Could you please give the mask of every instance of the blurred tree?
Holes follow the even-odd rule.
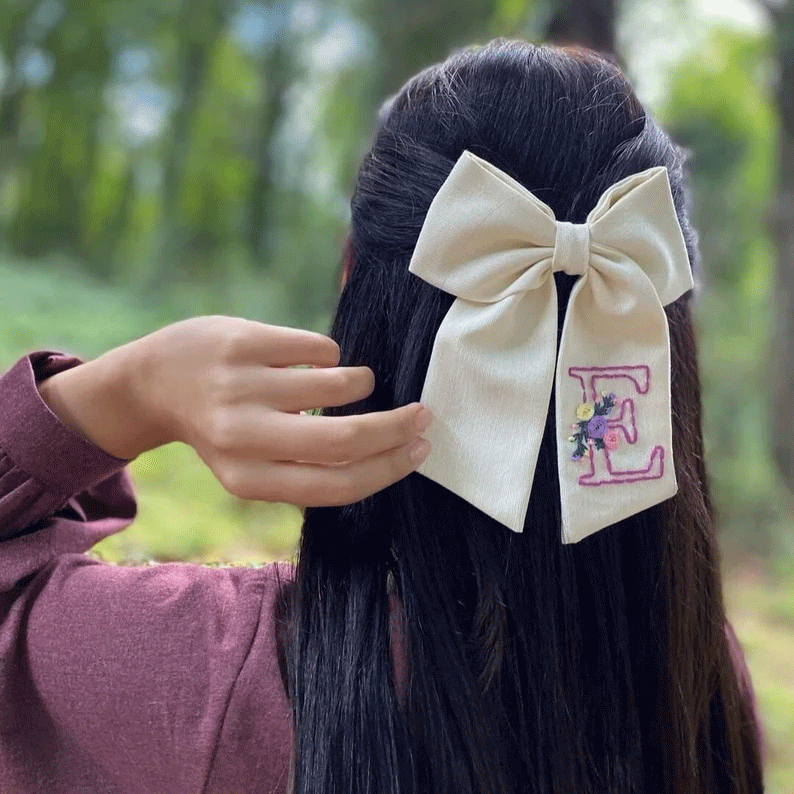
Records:
[[[552,15],[547,28],[546,37],[548,41],[560,44],[579,44],[610,56],[616,56],[616,31],[618,11],[618,0],[556,0],[552,5]]]
[[[772,358],[771,443],[772,453],[781,474],[789,489],[794,490],[794,422],[791,417],[792,396],[794,392],[794,0],[784,0],[781,4],[767,0],[761,4],[768,10],[773,23],[773,44],[777,62],[775,100],[779,121],[777,144],[777,192],[770,209],[770,231],[777,250],[776,313],[774,327]]]
[[[6,78],[0,91],[0,192],[5,192],[7,182],[17,169],[18,160],[22,152],[19,145],[21,132],[22,110],[25,87],[22,71],[25,49],[28,44],[28,22],[33,6],[32,0],[18,0],[7,4],[0,16],[0,49],[6,60]],[[4,207],[0,206],[1,219],[6,221]]]
[[[388,0],[360,0],[358,10],[362,18],[373,30],[379,45],[379,57],[377,65],[377,76],[373,84],[374,104],[396,92],[407,79],[420,69],[442,60],[455,48],[467,45],[491,30],[491,24],[499,10],[500,0],[437,0],[431,3],[426,0],[403,0],[399,4]]]
[[[774,63],[767,34],[725,26],[714,28],[702,45],[673,70],[659,112],[660,121],[673,138],[692,152],[688,165],[693,195],[692,222],[698,231],[702,265],[700,276],[701,287],[695,307],[704,401],[704,432],[709,471],[721,527],[743,547],[767,554],[776,543],[775,529],[782,521],[782,507],[767,438],[768,417],[767,386],[772,376],[769,349],[772,253],[763,221],[772,191],[773,175],[772,148],[777,120],[767,83]]]
[[[49,5],[53,19],[37,50],[28,54],[46,64],[52,64],[52,77],[39,91],[37,99],[38,119],[31,113],[28,119],[34,126],[28,170],[20,184],[18,210],[9,234],[13,245],[19,253],[35,255],[57,248],[82,257],[90,254],[85,245],[84,226],[97,166],[98,143],[103,105],[103,91],[109,76],[111,56],[106,35],[106,22],[102,0],[74,0],[62,7]],[[29,17],[26,25],[36,27]]]
[[[229,31],[225,30],[215,43],[200,106],[191,127],[192,142],[184,165],[179,203],[182,244],[178,257],[170,267],[181,264],[185,275],[192,279],[223,276],[225,253],[243,243],[244,211],[253,176],[254,161],[249,152],[251,131],[255,125],[256,96],[258,79],[254,63],[237,46]]]
[[[272,225],[268,211],[273,190],[273,174],[274,166],[272,153],[277,126],[285,111],[287,92],[293,78],[293,65],[289,49],[290,41],[286,35],[274,40],[261,60],[259,71],[260,95],[252,138],[254,142],[254,173],[248,197],[244,235],[249,247],[256,258],[261,261],[273,250]]]
[[[693,221],[698,230],[703,265],[700,282],[718,291],[740,295],[751,262],[759,245],[759,235],[770,190],[770,165],[768,156],[773,118],[768,94],[763,87],[769,55],[766,37],[726,27],[715,29],[697,57],[680,64],[672,73],[669,88],[660,108],[667,130],[677,142],[692,152],[690,163],[695,189]]]
[[[200,106],[210,67],[213,48],[221,34],[224,17],[223,0],[181,0],[174,21],[173,35],[176,42],[176,76],[174,92],[174,108],[171,119],[171,128],[166,140],[162,184],[162,217],[160,267],[155,268],[148,289],[149,293],[158,291],[169,266],[182,262],[189,230],[183,218],[181,200],[187,161],[193,136],[193,128]]]
[[[366,131],[373,126],[373,110],[421,69],[446,58],[455,48],[487,40],[496,33],[508,35],[524,24],[534,3],[523,0],[437,0],[432,3],[416,0],[394,3],[383,0],[339,0],[323,5],[318,17],[326,32],[356,30],[356,39],[366,41],[366,55],[360,59],[345,57],[331,80],[319,63],[294,79],[298,97],[311,93],[315,130],[302,164],[304,186],[278,193],[279,208],[271,218],[278,241],[274,255],[290,296],[291,310],[297,321],[320,328],[326,323],[336,299],[339,256],[344,236],[345,215],[356,170],[368,147]],[[323,186],[307,196],[305,186],[321,179]],[[306,85],[307,80],[322,88],[321,92]],[[329,259],[329,242],[334,252],[333,264]],[[314,44],[324,37],[319,32]]]

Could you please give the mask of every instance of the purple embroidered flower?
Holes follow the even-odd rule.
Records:
[[[595,415],[589,422],[587,426],[587,433],[589,438],[603,438],[604,434],[607,430],[608,424],[607,419],[602,415]]]
[[[609,436],[609,443],[614,445],[617,433],[609,427],[607,416],[612,413],[615,406],[617,397],[615,393],[603,391],[601,395],[601,401],[597,400],[593,403],[582,403],[577,406],[575,413],[578,421],[572,424],[573,433],[568,437],[568,442],[574,444],[574,449],[571,456],[572,461],[580,462],[591,459],[597,450],[608,449],[606,437]],[[611,445],[609,449],[615,448]]]

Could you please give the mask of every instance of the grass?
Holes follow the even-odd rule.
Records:
[[[226,492],[191,447],[178,443],[164,446],[136,458],[129,466],[139,503],[139,513],[132,525],[123,532],[106,538],[92,549],[105,560],[133,564],[153,558],[159,561],[180,560],[199,563],[214,560],[222,563],[237,562],[254,564],[292,558],[296,550],[302,516],[294,506],[241,500]]]
[[[278,559],[289,559],[295,552],[301,517],[296,507],[239,500],[227,493],[191,448],[177,442],[142,455],[129,465],[138,500],[139,515],[129,528],[96,544],[91,553],[109,561],[135,565],[149,560],[260,565]],[[221,313],[269,322],[286,322],[268,308],[281,298],[253,285],[227,292],[229,304],[213,302],[196,289],[167,297],[158,305],[143,305],[123,292],[94,283],[88,278],[63,267],[45,273],[26,264],[0,261],[0,371],[4,371],[23,355],[35,349],[56,350],[89,359],[119,345],[190,315]],[[749,560],[733,553],[725,568],[725,594],[729,616],[746,652],[770,746],[766,769],[768,794],[794,794],[794,571],[788,558]]]
[[[766,768],[766,794],[792,794],[794,790],[794,577],[784,580],[773,579],[751,566],[727,570],[724,580],[724,590],[729,617],[743,646],[758,699],[758,703],[769,746]]]

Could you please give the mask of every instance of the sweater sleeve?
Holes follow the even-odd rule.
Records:
[[[0,558],[0,592],[7,591],[20,579],[34,572],[49,560],[64,552],[83,552],[103,538],[128,526],[136,516],[136,503],[132,484],[125,467],[128,461],[114,457],[73,431],[50,410],[38,392],[38,383],[45,378],[83,363],[79,358],[46,351],[37,351],[22,358],[0,378],[0,541],[4,546]]]
[[[0,731],[0,791],[17,794],[195,792],[219,791],[213,780],[223,778],[223,791],[277,791],[283,785],[289,749],[289,713],[278,667],[274,615],[278,583],[271,566],[217,568],[178,562],[128,568],[96,560],[82,553],[103,538],[128,526],[136,516],[136,501],[125,463],[75,433],[50,410],[38,393],[37,381],[82,361],[45,350],[24,356],[0,378]],[[214,768],[223,755],[222,775]],[[265,722],[254,730],[258,714]]]

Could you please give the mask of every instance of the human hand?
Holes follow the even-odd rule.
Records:
[[[178,440],[191,445],[227,491],[239,498],[291,503],[301,506],[327,506],[353,503],[400,480],[420,465],[429,452],[429,443],[419,437],[430,422],[430,412],[417,403],[383,412],[339,417],[304,415],[300,411],[348,404],[365,398],[374,390],[374,375],[368,367],[338,367],[339,347],[331,338],[307,331],[268,325],[240,318],[215,315],[190,318],[167,326],[130,344],[135,348],[133,388],[138,403],[157,429],[158,445]],[[293,368],[297,365],[313,365],[313,368]]]

